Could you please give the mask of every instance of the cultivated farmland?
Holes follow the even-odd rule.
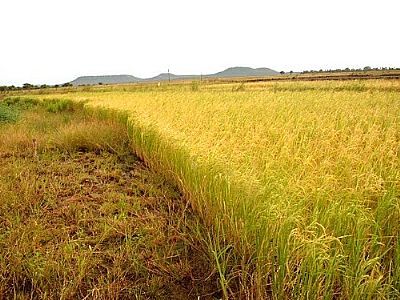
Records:
[[[256,298],[362,299],[371,298],[400,298],[400,80],[369,80],[367,81],[281,82],[212,84],[195,82],[189,84],[129,85],[54,90],[25,93],[25,97],[43,99],[66,99],[85,102],[87,108],[121,112],[128,117],[128,133],[135,151],[148,165],[176,183],[189,201],[194,211],[210,229],[201,236],[213,259],[222,292],[225,297]]]

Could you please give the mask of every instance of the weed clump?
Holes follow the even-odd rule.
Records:
[[[6,104],[0,103],[0,124],[3,123],[11,123],[16,121],[18,117],[18,114],[16,110],[9,107]]]
[[[240,85],[234,86],[232,87],[232,91],[234,92],[238,92],[245,91],[245,85],[243,82],[239,84]]]
[[[83,106],[83,103],[74,102],[74,101],[67,99],[53,99],[49,100],[45,100],[44,104],[45,107],[48,112],[56,113],[67,112],[73,112],[77,110]]]
[[[191,89],[194,93],[195,92],[199,90],[199,83],[196,81],[192,81],[191,85]]]
[[[15,97],[8,97],[10,98],[5,98],[3,102],[0,102],[0,123],[13,123],[17,121],[21,111],[31,108],[35,106],[39,103],[39,100],[31,98]]]
[[[28,109],[38,105],[40,102],[39,100],[34,98],[18,97],[9,97],[4,100],[4,103],[8,106],[12,106],[12,107],[20,110],[24,109]]]

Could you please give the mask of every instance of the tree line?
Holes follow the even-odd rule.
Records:
[[[67,87],[71,87],[73,86],[72,83],[66,83],[58,85],[59,84],[53,85],[49,85],[45,84],[41,85],[35,85],[28,83],[26,83],[21,86],[13,86],[15,85],[8,86],[0,86],[0,92],[5,91],[11,91],[26,90],[41,89],[52,88]]]
[[[329,73],[348,72],[353,72],[372,71],[381,71],[396,70],[400,70],[400,68],[382,67],[374,67],[366,66],[363,68],[356,68],[334,69],[330,69],[322,70],[324,69],[316,70],[305,70],[301,72],[302,74],[313,73]]]

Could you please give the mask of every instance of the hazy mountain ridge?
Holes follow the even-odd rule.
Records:
[[[86,85],[101,84],[99,83],[106,84],[129,83],[138,82],[142,80],[143,79],[130,75],[104,75],[100,76],[83,76],[79,77],[72,81],[70,83],[74,85]]]
[[[198,75],[177,75],[170,73],[162,73],[154,77],[142,79],[131,75],[114,75],[92,76],[81,76],[70,82],[72,84],[76,86],[77,85],[110,84],[126,83],[145,82],[152,82],[172,80],[178,80],[193,79],[200,78],[201,75],[204,78],[219,78],[242,77],[265,76],[271,76],[280,74],[276,71],[268,68],[260,68],[238,67],[232,67],[223,71],[212,74]]]
[[[157,76],[145,79],[142,80],[144,81],[153,82],[157,81],[176,80],[192,79],[196,78],[200,78],[200,75],[178,75],[170,73],[171,74],[166,73],[162,73],[158,75]]]
[[[206,77],[214,77],[218,78],[223,77],[242,77],[261,76],[270,76],[277,75],[280,73],[276,71],[268,68],[255,68],[255,69],[247,67],[232,67],[220,72],[214,74],[206,75]]]

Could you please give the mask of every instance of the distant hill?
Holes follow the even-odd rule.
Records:
[[[247,67],[232,67],[220,72],[214,74],[206,75],[206,77],[226,78],[233,77],[244,77],[265,76],[270,76],[277,75],[280,73],[276,71],[268,68],[255,68],[255,69]]]
[[[152,82],[158,81],[177,80],[181,80],[198,78],[201,76],[199,75],[177,75],[170,73],[171,74],[166,73],[162,73],[158,75],[157,76],[145,79],[142,80],[145,81],[154,81]]]
[[[154,77],[143,79],[129,75],[118,75],[96,76],[84,76],[80,77],[70,82],[74,85],[93,85],[101,83],[106,84],[130,83],[139,82],[155,82],[171,80],[182,80],[195,79],[200,77],[200,75],[179,75],[164,73],[162,73]],[[280,73],[268,68],[255,68],[255,69],[247,67],[232,67],[220,72],[212,74],[207,74],[203,75],[203,78],[220,78],[243,77],[258,77],[278,75]]]
[[[247,67],[232,67],[220,72],[212,74],[206,74],[201,76],[204,78],[220,78],[243,77],[252,77],[259,76],[257,77],[278,75],[280,73],[268,68],[257,68],[255,69]],[[151,78],[143,79],[143,81],[157,81],[176,80],[195,79],[200,77],[200,75],[179,75],[164,73],[163,73]]]
[[[94,85],[102,83],[103,84],[110,84],[127,83],[140,82],[142,79],[129,75],[106,75],[104,76],[85,76],[79,77],[72,81],[70,83],[74,85]]]

